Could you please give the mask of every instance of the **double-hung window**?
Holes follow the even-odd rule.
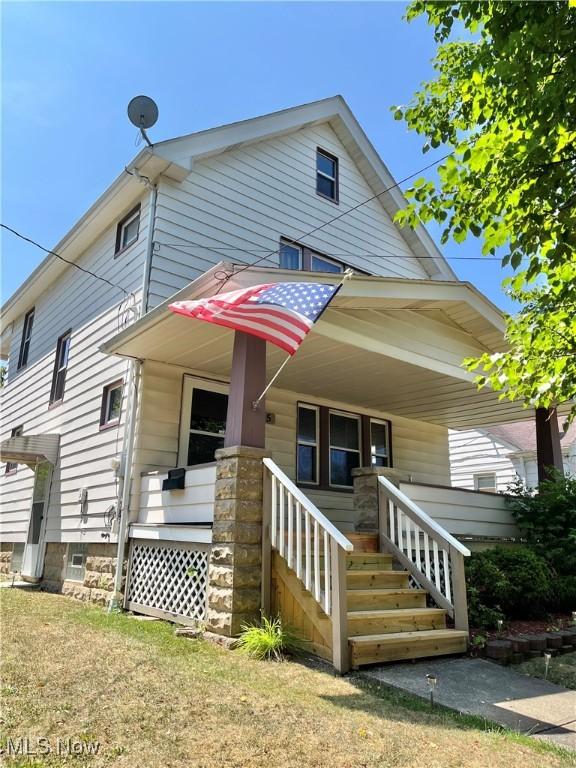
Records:
[[[132,210],[118,223],[116,239],[115,256],[128,247],[138,239],[140,222],[140,204]]]
[[[339,184],[338,175],[338,158],[322,149],[318,148],[316,152],[316,193],[334,202],[338,202],[338,188]]]
[[[351,413],[300,402],[297,409],[297,437],[296,476],[297,482],[303,485],[314,485],[322,489],[349,490],[353,488],[353,470],[362,466],[392,466],[391,455],[391,439],[390,422],[365,415]]]
[[[305,483],[318,484],[319,468],[319,409],[315,406],[302,405],[298,409],[297,444],[297,481]]]
[[[5,466],[5,474],[15,474],[18,466],[17,462],[7,462]],[[23,435],[23,425],[15,426],[11,431],[11,437],[18,437]]]
[[[68,364],[71,336],[71,331],[67,331],[66,333],[59,337],[57,344],[50,399],[50,406],[62,401],[64,396],[65,384]]]
[[[19,369],[27,365],[33,325],[34,319],[35,309],[33,308],[26,313],[24,320],[21,342],[17,367]]]
[[[288,242],[282,240],[280,246],[280,267],[284,269],[299,270],[321,272],[341,273],[344,269],[344,264],[327,256],[300,245],[296,243]]]

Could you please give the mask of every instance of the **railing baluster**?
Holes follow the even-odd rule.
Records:
[[[330,587],[330,558],[329,537],[327,531],[324,530],[323,534],[324,544],[324,609],[326,614],[330,615],[331,588]]]
[[[285,525],[284,498],[285,490],[284,486],[280,483],[279,514],[279,545],[278,549],[281,556],[284,556],[285,552]]]
[[[272,473],[271,478],[271,544],[273,548],[277,549],[277,499],[277,488],[278,484],[276,478]]]
[[[300,502],[296,502],[296,574],[299,579],[302,575],[302,511]]]
[[[424,543],[425,551],[424,549],[425,559],[425,574],[427,579],[430,580],[431,578],[430,548],[428,532],[424,532]]]
[[[320,602],[321,595],[320,588],[320,558],[319,525],[316,519],[314,521],[314,595],[317,602]]]
[[[449,602],[452,602],[451,593],[450,575],[448,555],[447,551],[444,549],[442,549],[443,562],[444,574],[444,580],[445,588],[444,593]]]
[[[421,555],[421,551],[420,540],[421,530],[418,525],[414,524],[415,545],[416,555],[416,563],[419,570],[422,571]]]
[[[395,531],[395,516],[394,512],[395,510],[393,502],[390,500],[388,500],[389,510],[389,520],[390,538],[393,543],[396,544]]]
[[[396,508],[397,514],[397,526],[398,548],[402,551],[404,551],[403,538],[403,533],[402,535],[403,527],[403,511],[398,507]]]
[[[405,515],[405,522],[406,544],[406,553],[409,559],[412,560],[412,543],[410,521],[409,516]]]
[[[287,491],[287,520],[288,532],[287,555],[288,566],[293,569],[293,496]]]
[[[310,514],[306,509],[305,514],[305,586],[308,591],[312,591],[311,564],[311,535]]]
[[[438,545],[434,538],[432,542],[433,546],[434,570],[434,582],[438,590],[441,591],[440,571],[439,564],[439,560]]]

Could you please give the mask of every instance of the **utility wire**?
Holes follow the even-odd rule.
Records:
[[[301,241],[327,226],[357,210],[361,207],[374,200],[418,175],[435,166],[450,156],[454,155],[454,151],[448,153],[381,191],[377,193],[345,211],[333,217],[324,223],[305,233],[293,239],[286,241],[286,244],[297,244]],[[218,290],[219,293],[227,282],[235,275],[266,260],[280,252],[280,247],[266,254],[255,261],[251,264],[244,266],[236,272],[230,273],[222,282]]]
[[[35,241],[5,224],[0,223],[0,227],[10,232],[17,237],[25,241],[30,243],[46,253],[54,256],[63,262],[99,280],[120,291],[128,298],[134,298],[134,294],[115,284],[109,280],[67,259],[54,251],[46,248]]]

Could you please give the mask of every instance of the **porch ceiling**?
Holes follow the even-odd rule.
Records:
[[[465,284],[361,277],[347,283],[279,377],[276,386],[316,398],[324,398],[455,428],[487,425],[532,418],[532,413],[516,403],[499,402],[496,394],[489,391],[478,392],[472,375],[463,370],[460,363],[464,357],[503,348],[501,315],[482,296]],[[177,297],[172,298],[105,344],[101,351],[174,365],[225,379],[229,377],[232,355],[233,331],[171,313],[166,306]],[[230,291],[250,279],[250,285],[270,281],[270,270],[248,270],[230,286]],[[207,275],[178,294],[177,299],[211,294]],[[268,344],[267,357],[268,379],[272,376],[286,357],[282,351]],[[327,275],[281,272],[274,269],[274,280],[327,280]]]

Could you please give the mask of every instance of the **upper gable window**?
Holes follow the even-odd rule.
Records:
[[[17,369],[19,369],[27,365],[32,332],[35,311],[34,307],[25,314],[18,362]]]
[[[115,256],[127,248],[137,240],[139,235],[140,215],[140,204],[118,223],[116,239]]]
[[[318,194],[338,203],[338,159],[334,156],[319,148],[316,150],[316,190]]]

